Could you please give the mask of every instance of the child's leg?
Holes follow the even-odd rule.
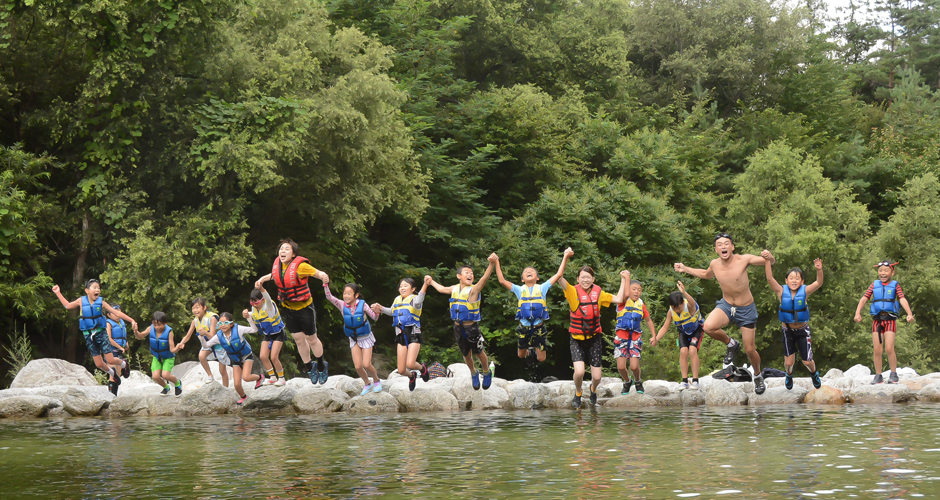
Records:
[[[243,362],[242,375],[242,379],[246,382],[252,382],[260,380],[264,378],[261,374],[252,374],[253,359],[248,359]]]
[[[272,365],[279,377],[283,375],[284,370],[282,365],[279,359],[279,355],[284,343],[281,341],[273,341],[270,351],[270,357]]]
[[[245,393],[242,386],[242,376],[243,370],[241,366],[233,365],[233,371],[234,387],[238,395],[243,398],[247,396]]]
[[[690,348],[686,347],[682,347],[680,350],[680,358],[679,356],[681,377],[684,382],[688,378],[689,368],[689,360],[688,360]]]
[[[178,381],[178,378],[172,375],[171,371],[167,370],[163,370],[162,373],[162,378],[167,382],[175,386]]]
[[[873,344],[873,348],[874,352],[873,357],[875,373],[877,375],[882,373],[882,358],[883,354],[882,335],[876,331],[872,331]]]
[[[518,358],[525,358],[528,354],[528,349],[525,349],[517,348],[517,354]]]
[[[378,382],[379,378],[377,372],[372,364],[372,359],[373,347],[362,349],[362,367],[364,371],[372,376],[373,382]]]
[[[884,333],[885,346],[884,347],[887,354],[890,371],[896,374],[897,368],[897,359],[895,350],[896,332],[892,331],[886,329]]]
[[[816,372],[816,368],[815,361],[811,360],[812,361],[802,361],[804,365],[808,370],[811,374]]]
[[[599,366],[592,366],[591,369],[592,379],[591,388],[592,392],[596,392],[597,389],[601,381],[602,375],[602,368]]]
[[[574,370],[573,379],[576,391],[576,395],[582,393],[582,383],[585,372],[585,363],[582,361],[574,361],[573,366]]]
[[[485,351],[480,350],[482,351],[476,354],[481,363],[481,369],[484,373],[489,371],[489,363],[488,358]]]
[[[274,369],[270,359],[269,359],[271,355],[269,345],[271,342],[265,339],[261,341],[260,356],[263,366],[265,373],[271,373]]]
[[[421,344],[417,343],[411,343],[407,348],[407,354],[406,369],[418,371],[422,370],[423,366],[417,362],[417,359],[421,348]]]
[[[294,340],[302,360],[305,365],[309,365],[311,358],[311,352],[312,350],[307,341],[307,336],[300,332],[296,333],[292,332],[291,335]]]
[[[351,353],[355,368],[357,372],[364,382],[365,385],[370,385],[372,381],[370,381],[367,373],[363,366],[363,351],[355,342],[351,348]]]
[[[397,343],[397,369],[399,374],[403,376],[411,376],[407,373],[408,367],[408,359],[409,349],[405,346]]]
[[[796,353],[785,356],[784,360],[785,372],[792,376],[796,357]]]
[[[537,360],[540,362],[544,362],[546,359],[546,355],[547,357],[546,351],[540,348],[536,348],[536,352]]]
[[[211,369],[208,363],[208,356],[213,351],[207,350],[200,350],[199,353],[198,358],[201,365],[205,371],[207,375],[211,378],[213,377]]]
[[[469,353],[464,356],[465,363],[469,366],[470,370],[472,376],[475,371],[476,371],[473,358],[471,353]]]
[[[630,369],[633,375],[635,381],[641,381],[640,358],[638,357],[630,357]]]
[[[106,353],[104,356],[104,360],[108,365],[114,369],[114,374],[119,375],[121,371],[124,366],[124,361],[121,359],[114,356],[113,353]]]
[[[311,352],[315,358],[321,358],[323,355],[323,347],[317,335],[313,334],[314,335],[307,335],[306,340]]]
[[[104,356],[100,355],[94,355],[93,359],[97,368],[110,375],[111,373],[109,364],[104,361]]]
[[[699,378],[699,374],[700,362],[698,354],[698,348],[689,346],[688,350],[691,360],[692,376],[695,380]]]
[[[627,364],[627,358],[623,357],[617,357],[616,360],[618,372],[625,382],[629,381],[630,379],[629,373],[626,368]]]

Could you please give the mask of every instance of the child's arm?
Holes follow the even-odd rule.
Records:
[[[513,284],[505,279],[501,269],[500,263],[497,256],[495,263],[495,267],[498,281],[505,289],[512,290]]]
[[[110,322],[106,322],[106,329],[108,337],[109,342],[114,348],[119,349],[122,354],[126,350],[121,346],[113,339],[112,334],[112,326]]]
[[[426,283],[430,279],[429,284],[439,292],[445,294],[451,294],[453,286],[446,287],[442,286],[431,278],[431,276],[425,276]]]
[[[102,300],[102,309],[107,312],[116,316],[132,324],[132,327],[136,329],[137,325],[136,321],[126,314],[119,310],[113,308],[106,302]]]
[[[394,312],[392,308],[382,306],[376,303],[371,305],[372,309],[378,313],[384,314],[389,316],[393,316]]]
[[[148,326],[144,331],[140,331],[134,330],[135,334],[135,336],[138,340],[142,340],[148,336],[149,335],[151,326]]]
[[[562,260],[559,268],[555,275],[552,276],[548,281],[554,285],[560,279],[562,279],[566,266],[567,262],[574,253],[570,247],[564,251]]]
[[[867,295],[863,295],[858,304],[854,319],[855,323],[861,322],[861,312],[866,303],[868,299]]]
[[[760,255],[746,254],[742,256],[747,260],[748,266],[764,266],[766,259]],[[775,263],[775,259],[771,256],[771,263]],[[770,252],[765,249],[762,253],[766,251],[769,256]]]
[[[168,335],[168,340],[170,348],[170,352],[175,353],[182,349],[183,345],[184,344],[175,344],[174,339],[174,335],[172,331],[173,330],[171,330]]]
[[[823,284],[824,279],[822,261],[818,258],[814,260],[814,266],[816,270],[817,277],[815,282],[807,286],[805,291],[806,291],[807,296],[818,290]]]
[[[646,322],[649,329],[650,330],[651,340],[654,339],[657,332],[655,328],[655,326],[649,314],[647,314],[646,318]],[[644,304],[644,308],[645,310],[645,306]]]
[[[242,314],[244,318],[248,320],[250,327],[244,332],[252,334],[257,333],[259,330],[255,322],[250,313],[247,309],[244,309]]]
[[[766,278],[771,289],[775,293],[779,300],[781,298],[783,289],[781,285],[776,280],[773,275],[772,266],[775,261],[770,251],[766,250],[762,250],[761,255],[764,265]]]
[[[186,334],[185,334],[183,339],[182,339],[181,343],[184,344],[188,342],[196,328],[196,321],[197,320],[193,319]]]
[[[343,301],[333,296],[328,286],[329,282],[328,276],[323,283],[323,288],[326,299],[333,305],[342,312],[343,308]]]
[[[669,328],[672,324],[672,315],[670,311],[667,311],[666,318],[662,326],[658,332],[651,340],[651,346],[655,347],[660,339],[667,333]]]
[[[629,271],[625,270],[620,272],[621,278],[621,283],[620,288],[617,295],[612,299],[611,304],[620,304],[625,301],[625,297],[627,285],[631,279]]]
[[[263,307],[268,316],[272,317],[277,314],[277,309],[272,299],[266,290],[262,288],[262,293],[264,298],[264,302]]]
[[[711,268],[711,262],[707,269],[702,269],[690,268],[681,263],[674,264],[674,268],[676,272],[685,273],[697,278],[702,279],[710,279],[714,278],[715,274]]]
[[[59,286],[55,285],[52,289],[53,292],[57,297],[65,308],[69,310],[77,308],[81,306],[81,297],[71,302],[68,301],[61,293]]]
[[[259,278],[255,283],[255,288],[264,290],[263,289],[263,284],[268,281],[272,279],[272,274],[270,273]]]
[[[906,321],[911,323],[914,319],[914,317],[908,301],[907,301],[906,297],[903,297],[898,300],[902,306],[907,314]]]
[[[684,285],[681,281],[677,281],[677,286],[679,290],[683,295],[685,299],[689,305],[689,313],[693,315],[698,311],[698,305],[694,298],[689,294],[687,292]],[[671,314],[667,314],[668,319],[671,324]]]
[[[426,294],[428,286],[430,285],[432,280],[430,276],[425,276],[424,279],[422,286],[419,292],[419,297],[422,301]]]
[[[494,253],[488,257],[489,264],[483,275],[475,285],[471,289],[468,299],[473,302],[478,298],[480,293],[494,270],[495,263],[498,259],[497,255]]]

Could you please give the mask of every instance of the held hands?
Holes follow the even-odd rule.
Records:
[[[495,253],[491,253],[491,255],[486,259],[491,263],[495,263],[498,261],[498,257],[496,253],[494,252]]]
[[[430,275],[426,275],[423,280],[425,285],[430,285],[433,280],[431,276]]]
[[[324,272],[320,272],[322,273],[322,275],[321,279],[324,285],[328,285],[330,281],[329,276]]]
[[[255,283],[255,288],[258,289],[262,289],[263,285],[264,281],[265,282],[264,278],[259,278]]]
[[[658,341],[658,337],[656,335],[652,335],[654,336],[651,336],[650,343],[651,347],[655,347],[656,346]]]
[[[382,307],[379,303],[375,303],[370,306],[374,313],[379,315],[382,311]]]
[[[677,281],[677,286],[678,290],[684,294],[686,293],[685,287],[683,283],[681,281]]]
[[[816,258],[813,263],[816,270],[822,270],[823,264],[822,265],[822,261],[820,258]]]
[[[772,264],[776,263],[775,262],[775,259],[770,251],[765,249],[760,254],[761,257]]]
[[[624,270],[620,272],[620,275],[621,277],[629,282],[631,278],[631,274],[628,270]]]
[[[563,254],[565,259],[572,257],[574,254],[573,248],[569,247],[564,250]]]

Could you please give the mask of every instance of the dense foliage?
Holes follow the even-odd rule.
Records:
[[[400,278],[432,275],[450,285],[456,264],[470,262],[481,276],[488,253],[496,251],[510,280],[534,264],[545,279],[555,271],[565,246],[576,250],[567,277],[583,264],[595,266],[601,286],[616,293],[618,270],[628,268],[644,285],[644,297],[658,327],[666,314],[665,296],[676,287],[673,261],[703,268],[714,254],[711,237],[718,229],[735,234],[739,252],[775,251],[780,282],[785,269],[824,260],[826,285],[811,299],[815,356],[822,369],[871,362],[870,325],[851,321],[858,299],[875,275],[870,265],[881,259],[900,260],[899,277],[919,321],[899,327],[900,364],[936,371],[940,314],[932,306],[940,297],[940,92],[940,11],[935,0],[885,1],[869,12],[853,4],[838,20],[824,19],[825,5],[795,6],[764,0],[657,1],[645,0],[101,0],[1,0],[0,11],[0,348],[8,352],[17,332],[27,332],[35,354],[89,363],[75,322],[48,290],[56,282],[74,299],[88,277],[101,277],[105,297],[145,324],[154,310],[165,310],[178,330],[190,321],[190,299],[205,296],[214,310],[243,310],[253,280],[269,271],[278,239],[291,236],[314,265],[330,274],[334,283],[357,280],[369,302],[391,303]],[[502,376],[527,376],[523,362],[515,359],[514,297],[494,281],[484,291],[484,329]],[[783,366],[775,301],[760,268],[749,275],[759,309],[758,346],[767,366]],[[431,291],[423,318],[427,359],[458,360],[448,323],[446,298]],[[563,294],[553,290],[549,361],[540,374],[570,374]],[[334,372],[351,367],[336,311],[326,308],[315,285],[321,333]],[[677,352],[671,337],[644,352],[643,368],[649,377],[678,378]],[[686,279],[706,313],[720,294],[716,284]],[[378,323],[378,367],[394,353],[389,320]],[[714,369],[722,349],[706,340],[704,370]]]

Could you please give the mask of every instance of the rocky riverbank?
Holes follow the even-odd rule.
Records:
[[[253,382],[243,384],[248,398],[238,406],[236,392],[219,384],[218,363],[212,363],[216,379],[212,382],[196,362],[183,363],[173,371],[183,382],[182,396],[160,395],[161,388],[142,372],[134,371],[123,382],[116,398],[84,368],[58,359],[42,359],[30,362],[17,376],[9,389],[0,390],[0,418],[87,416],[181,416],[226,414],[367,413],[477,410],[568,409],[574,394],[573,381],[557,381],[543,384],[495,378],[489,390],[473,390],[466,364],[450,365],[454,377],[434,379],[426,383],[419,379],[415,392],[408,391],[408,379],[393,372],[383,384],[382,392],[359,396],[363,382],[345,375],[331,375],[325,385],[313,385],[307,378],[294,378],[283,387],[265,386],[255,390]],[[900,370],[900,384],[870,386],[872,375],[867,367],[858,365],[844,372],[834,369],[825,374],[821,389],[814,389],[809,378],[796,378],[792,391],[784,387],[783,378],[766,379],[767,391],[761,395],[756,395],[751,382],[734,383],[703,376],[700,389],[679,390],[679,383],[653,380],[644,381],[645,394],[620,395],[622,380],[605,376],[600,385],[598,407],[613,409],[667,406],[701,406],[805,404],[838,405],[849,403],[902,403],[912,401],[940,402],[940,372],[920,376],[908,369]]]

